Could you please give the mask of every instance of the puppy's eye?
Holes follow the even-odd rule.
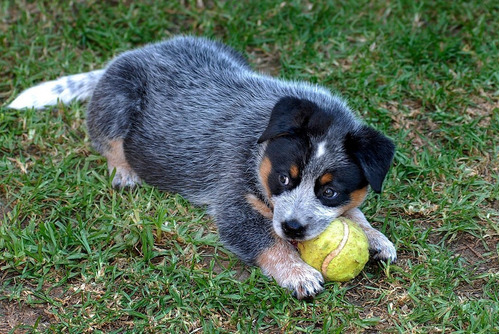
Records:
[[[323,197],[328,199],[332,199],[338,196],[338,193],[336,192],[331,188],[326,188],[323,192]]]
[[[289,177],[285,175],[281,174],[280,176],[279,174],[279,181],[281,184],[281,185],[285,186],[289,185],[290,181]]]

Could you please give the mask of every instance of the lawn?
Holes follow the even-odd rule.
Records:
[[[178,195],[165,193],[146,185],[131,191],[113,191],[103,158],[91,148],[85,126],[85,103],[61,105],[42,111],[0,109],[0,333],[158,333],[499,333],[498,274],[498,88],[498,1],[220,1],[216,0],[142,1],[41,1],[7,0],[0,3],[0,105],[4,106],[23,90],[41,81],[99,68],[122,51],[179,34],[206,36],[224,41],[245,54],[255,69],[280,77],[318,83],[346,97],[351,107],[369,124],[389,135],[397,143],[397,153],[381,195],[370,195],[362,208],[369,219],[395,243],[400,258],[392,265],[370,262],[360,276],[347,283],[327,283],[325,292],[312,301],[298,301],[255,268],[245,266],[220,245],[212,219]]]

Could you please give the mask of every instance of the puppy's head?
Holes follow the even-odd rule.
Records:
[[[265,143],[265,149],[258,169],[261,186],[268,200],[273,206],[273,228],[280,237],[290,240],[308,240],[320,234],[332,220],[352,208],[359,206],[367,195],[368,185],[376,192],[380,192],[384,178],[388,171],[394,154],[394,145],[389,139],[377,131],[354,120],[344,105],[340,103],[334,105],[331,110],[324,110],[314,103],[307,100],[290,97],[285,97],[278,101],[273,109],[268,126],[259,139],[258,143]]]

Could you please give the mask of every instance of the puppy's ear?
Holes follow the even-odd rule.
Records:
[[[261,143],[267,140],[283,136],[298,136],[302,135],[319,136],[327,130],[332,121],[332,116],[324,112],[314,103],[308,100],[291,97],[284,97],[279,100],[274,107],[271,113],[270,119],[267,127],[257,142]]]
[[[391,164],[395,150],[395,146],[391,140],[373,128],[367,126],[363,126],[358,130],[347,134],[344,144],[346,151],[360,166],[368,182],[373,190],[377,193],[381,193],[382,184]]]

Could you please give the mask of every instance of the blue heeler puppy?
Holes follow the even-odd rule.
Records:
[[[394,144],[386,137],[357,119],[342,99],[324,88],[306,83],[286,81],[254,72],[241,55],[223,44],[202,38],[179,37],[121,54],[104,69],[65,77],[38,85],[25,91],[10,104],[10,108],[41,107],[61,102],[90,99],[87,114],[88,131],[95,149],[107,158],[109,172],[116,172],[112,183],[116,187],[132,187],[143,181],[166,191],[179,193],[196,205],[204,205],[215,219],[223,244],[246,263],[258,266],[281,286],[291,290],[297,298],[309,298],[323,290],[323,279],[320,273],[302,261],[293,245],[294,242],[314,238],[336,217],[345,216],[357,222],[367,234],[373,258],[384,260],[396,260],[396,249],[385,236],[371,226],[358,207],[364,200],[369,186],[376,192],[380,191],[394,154]]]

